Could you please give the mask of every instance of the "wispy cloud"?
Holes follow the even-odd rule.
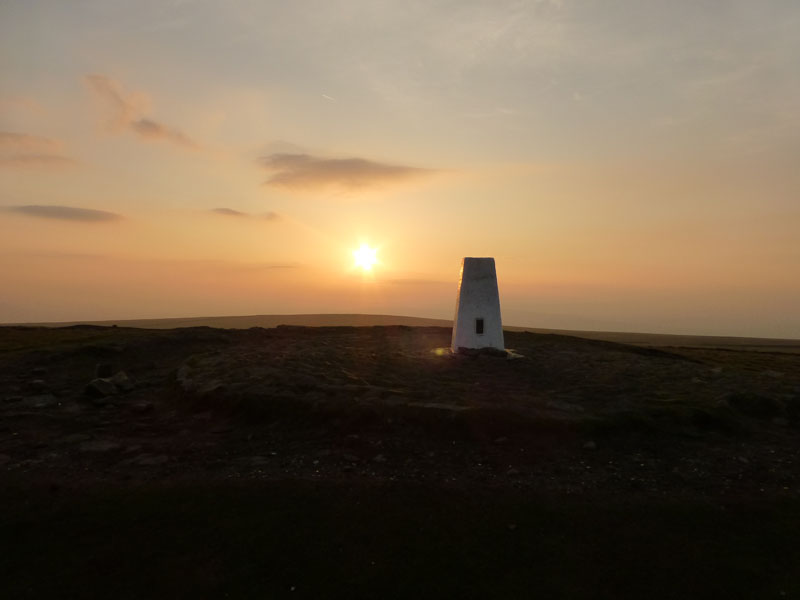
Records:
[[[399,182],[433,173],[433,170],[399,165],[393,165],[376,162],[361,158],[341,158],[333,159],[321,158],[305,154],[274,154],[258,159],[258,163],[266,170],[273,174],[266,180],[265,185],[279,186],[298,189],[337,186],[352,189],[382,184]]]
[[[4,150],[39,152],[53,152],[58,151],[62,148],[63,144],[60,140],[56,140],[40,136],[22,133],[0,131],[0,148]]]
[[[69,167],[77,164],[76,160],[62,155],[46,154],[16,154],[18,155],[4,156],[0,156],[0,167],[31,167],[35,168],[40,167]]]
[[[281,216],[277,213],[270,211],[263,213],[252,214],[225,207],[210,209],[212,213],[223,216],[247,219],[261,219],[271,221],[278,220]]]
[[[250,216],[246,213],[229,208],[217,208],[211,209],[211,212],[221,215],[227,216],[240,217],[246,217]]]
[[[122,215],[106,211],[91,209],[58,205],[21,205],[7,207],[5,210],[12,212],[34,217],[50,219],[73,221],[90,222],[106,222],[115,221],[123,219]]]
[[[120,83],[104,75],[94,74],[85,76],[85,80],[92,91],[106,103],[112,109],[112,116],[107,125],[113,130],[129,130],[145,140],[163,140],[185,148],[194,149],[200,147],[197,143],[179,130],[144,116],[148,106],[147,98],[143,94],[127,92]]]
[[[78,162],[62,153],[63,143],[59,140],[23,133],[0,131],[0,167],[24,167],[39,168],[64,167],[74,165]]]

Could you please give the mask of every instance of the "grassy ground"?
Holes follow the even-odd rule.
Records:
[[[340,484],[287,481],[254,486],[159,486],[74,492],[26,489],[24,502],[13,489],[2,492],[0,573],[6,598],[214,598],[295,597],[389,598],[426,597],[483,598],[780,598],[800,595],[800,504],[746,502],[723,505],[697,501],[676,503],[631,497],[626,500],[550,499],[506,492],[383,485],[344,486]]]

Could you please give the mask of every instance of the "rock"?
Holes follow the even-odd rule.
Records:
[[[112,376],[114,371],[113,365],[110,363],[98,363],[95,368],[95,377],[103,379],[108,378]]]
[[[25,397],[17,395],[15,396],[8,396],[4,398],[4,402],[9,403],[14,403],[22,401]]]
[[[355,463],[356,462],[360,462],[360,459],[356,456],[352,454],[344,454],[343,457],[344,460]]]
[[[590,441],[585,442],[582,447],[587,450],[596,450],[597,448],[597,443],[592,440],[588,440]]]
[[[0,454],[0,465],[4,465],[11,461],[11,457],[9,455],[5,454]]]
[[[44,367],[39,366],[32,369],[31,374],[38,379],[39,379],[43,377],[47,374],[47,369]]]
[[[32,408],[48,408],[58,404],[57,398],[51,394],[43,394],[26,398],[22,401],[24,406]]]
[[[509,439],[507,437],[503,436],[499,437],[494,440],[494,443],[498,445],[502,445],[508,443]]]
[[[520,471],[517,469],[512,467],[507,470],[506,475],[510,477],[515,477],[520,475]]]
[[[79,448],[81,452],[96,452],[100,453],[118,450],[121,448],[121,444],[112,441],[104,440],[95,440],[82,443]]]
[[[62,438],[62,443],[73,444],[83,442],[90,440],[91,436],[87,434],[75,433]]]
[[[387,459],[386,458],[383,454],[378,454],[372,459],[374,462],[381,463],[385,463]]]
[[[85,389],[85,395],[94,398],[103,398],[117,393],[117,388],[110,380],[101,378],[96,378],[89,383]]]
[[[135,387],[133,382],[124,371],[119,371],[108,380],[116,387],[118,391],[124,392],[131,391]]]

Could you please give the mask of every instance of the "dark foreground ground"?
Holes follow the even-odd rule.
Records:
[[[800,595],[800,355],[725,348],[646,348],[554,335],[507,333],[507,344],[523,358],[455,357],[432,350],[448,345],[449,329],[404,327],[150,330],[90,327],[55,329],[0,327],[0,598],[390,597],[609,598],[792,598]]]

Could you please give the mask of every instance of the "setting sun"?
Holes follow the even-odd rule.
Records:
[[[371,248],[366,244],[362,244],[358,250],[354,250],[353,254],[355,258],[355,266],[367,271],[371,270],[373,266],[377,263],[377,249]]]

